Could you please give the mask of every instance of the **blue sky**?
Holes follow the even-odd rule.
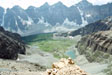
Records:
[[[42,5],[46,2],[47,2],[51,5],[58,2],[59,1],[64,2],[62,3],[68,6],[68,7],[79,2],[80,1],[82,0],[0,0],[0,6],[5,7],[3,8],[8,8],[9,7],[10,8],[14,6],[14,5],[18,5],[25,9],[27,8],[27,7],[32,5],[33,6],[38,7]],[[105,4],[109,2],[112,2],[112,0],[87,0],[90,2],[95,5],[100,5]]]

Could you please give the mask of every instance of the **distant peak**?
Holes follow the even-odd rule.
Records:
[[[84,3],[93,4],[91,3],[87,0],[83,0],[79,3]]]
[[[47,2],[43,4],[49,6],[49,3]]]
[[[23,9],[19,6],[17,5],[12,8],[13,9]]]
[[[66,6],[60,1],[56,3],[52,6]]]
[[[26,9],[35,9],[37,7],[32,6],[30,6]]]
[[[47,3],[49,2],[44,3],[42,6],[39,7],[47,7],[51,6]]]
[[[91,3],[87,1],[89,0],[83,0],[78,3]]]
[[[81,1],[86,1],[89,2],[87,0],[83,0]]]
[[[12,8],[22,8],[20,6],[16,5]]]
[[[56,3],[58,4],[64,4],[60,1],[58,2]]]
[[[92,2],[91,4],[88,0],[83,0],[81,1],[77,4],[76,5],[85,7],[86,5],[86,7],[91,6],[92,6]]]
[[[50,6],[48,3],[48,2],[45,3],[41,6],[46,6],[44,7]]]
[[[90,3],[90,2],[86,0],[82,0],[82,2],[86,3]]]

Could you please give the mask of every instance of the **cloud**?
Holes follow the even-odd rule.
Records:
[[[10,8],[14,6],[14,5],[18,5],[26,9],[27,7],[31,5],[37,7],[41,6],[42,5],[46,2],[47,2],[51,5],[58,2],[59,1],[63,2],[65,5],[70,6],[75,4],[79,2],[80,1],[82,0],[0,0],[0,6],[5,7],[3,8],[8,8],[9,7]],[[99,5],[109,3],[107,2],[112,2],[112,0],[87,0],[90,2],[94,4],[95,4]]]

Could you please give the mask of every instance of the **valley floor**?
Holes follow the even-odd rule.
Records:
[[[29,46],[29,48],[27,48],[27,54],[25,55],[19,55],[19,61],[26,61],[31,63],[35,63],[36,64],[37,63],[42,66],[49,68],[50,68],[52,63],[58,61],[58,59],[54,57],[51,53],[45,52],[41,50],[36,46]]]
[[[27,55],[19,55],[18,61],[4,60],[0,59],[0,71],[1,75],[40,75],[44,70],[45,72],[46,68],[50,68],[52,63],[58,61],[59,59],[54,57],[53,54],[43,51],[38,48],[38,46],[34,46],[36,45],[27,47]],[[93,63],[89,63],[84,55],[79,55],[79,54],[76,48],[75,49],[75,45],[74,45],[69,48],[67,49],[72,50],[74,50],[76,52],[75,56],[76,54],[76,58],[74,60],[77,65],[80,66],[80,67],[91,75],[105,75],[107,74],[103,73],[103,70],[107,68],[108,65],[106,64]],[[75,38],[73,38],[77,40],[78,38],[79,37]]]
[[[76,44],[67,49],[70,50],[74,50],[76,52],[75,56],[76,54],[76,58],[74,60],[76,63],[78,65],[84,70],[92,75],[105,75],[107,74],[103,73],[103,70],[107,68],[108,65],[106,64],[93,63],[89,63],[85,56],[83,55],[79,55],[79,54],[76,48],[75,47]],[[31,62],[36,62],[41,63],[39,64],[44,66],[47,65],[48,66],[49,65],[50,66],[53,62],[58,61],[58,59],[54,57],[53,56],[52,54],[39,50],[40,49],[36,46],[32,46],[33,55],[30,55],[30,58],[31,56],[33,60],[36,60],[34,61],[29,60],[28,56],[26,60],[26,57],[25,59],[21,59],[21,60],[25,60]],[[44,55],[40,57],[42,58],[40,59],[38,58],[40,58],[39,54]],[[73,38],[77,40],[78,40],[78,37]],[[38,52],[36,55],[35,52]],[[46,62],[46,64],[43,63]],[[31,50],[30,48],[29,51]],[[39,51],[34,51],[37,50]],[[38,62],[41,61],[43,62]]]

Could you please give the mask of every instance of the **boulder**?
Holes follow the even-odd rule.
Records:
[[[59,62],[54,63],[53,62],[52,69],[48,69],[43,75],[88,75],[86,72],[79,68],[81,67],[77,66],[71,58],[67,59],[62,58]]]

